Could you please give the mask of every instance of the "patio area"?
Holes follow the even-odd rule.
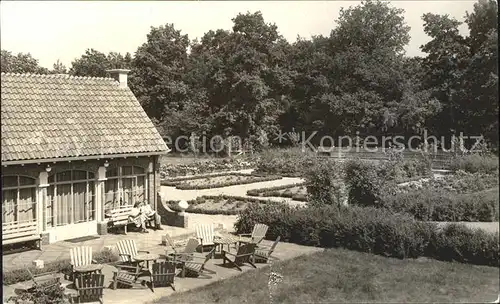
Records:
[[[243,271],[241,272],[236,269],[222,266],[222,260],[216,255],[214,259],[209,260],[206,265],[207,268],[216,272],[216,274],[211,274],[209,278],[176,277],[174,282],[176,291],[169,287],[155,288],[154,293],[148,286],[140,286],[130,289],[112,289],[113,271],[117,271],[115,267],[111,265],[105,265],[102,272],[105,276],[105,285],[103,300],[106,303],[147,303],[172,294],[190,290],[213,282],[230,278],[255,268],[248,266],[242,266]],[[320,251],[323,249],[287,243],[279,243],[273,255],[276,258],[281,261],[290,259],[302,255]],[[15,295],[16,291],[25,290],[32,286],[32,282],[29,281],[7,286],[3,286],[3,298],[5,304],[9,297]],[[141,245],[149,243],[139,239],[135,238],[138,242],[138,246],[141,249],[151,250],[151,253],[164,254],[166,247],[156,244],[146,249]],[[68,294],[76,295],[76,291],[71,281],[66,280],[61,273],[61,281]],[[257,268],[272,267],[272,263],[266,264],[256,264]],[[273,242],[263,240],[262,244],[270,246]],[[67,253],[71,246],[60,248]],[[125,236],[119,239],[130,238],[134,235],[130,234],[130,236]],[[97,246],[97,244],[87,244],[90,246]],[[183,238],[179,234],[176,239]],[[143,279],[148,280],[148,277],[140,277]],[[115,235],[113,241],[118,241]]]

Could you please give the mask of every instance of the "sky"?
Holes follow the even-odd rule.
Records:
[[[313,35],[328,35],[335,26],[341,7],[357,6],[361,1],[164,1],[18,1],[1,1],[0,3],[0,26],[1,48],[16,53],[31,53],[33,57],[39,60],[40,65],[49,68],[58,60],[69,68],[74,59],[79,58],[87,48],[93,48],[101,52],[107,53],[111,51],[123,53],[129,52],[133,54],[141,44],[145,42],[151,27],[173,23],[175,28],[188,35],[190,39],[198,38],[210,30],[222,29],[231,30],[232,20],[238,13],[261,11],[266,22],[276,24],[280,33],[290,42],[294,42],[298,35],[304,38],[309,38]],[[429,12],[437,14],[447,14],[462,22],[467,11],[472,11],[475,1],[460,0],[424,1],[400,1],[391,1],[391,6],[405,9],[405,21],[411,28],[411,40],[406,49],[408,56],[424,55],[418,48],[430,39],[423,31],[422,15]],[[461,28],[462,34],[467,34],[467,28],[464,24]]]

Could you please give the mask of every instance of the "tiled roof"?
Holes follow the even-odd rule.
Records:
[[[11,161],[76,157],[117,154],[131,154],[167,152],[169,149],[129,88],[120,88],[118,82],[111,78],[76,77],[65,75],[38,75],[1,73],[1,157],[2,163]]]

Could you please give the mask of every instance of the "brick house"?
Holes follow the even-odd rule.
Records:
[[[136,201],[148,201],[157,209],[157,193],[159,189],[159,157],[170,150],[167,146],[127,85],[127,70],[110,70],[111,78],[76,77],[65,75],[36,75],[1,73],[1,109],[2,221],[2,245],[39,239],[50,243],[85,236],[96,235],[105,223],[104,214],[107,210],[133,206]]]

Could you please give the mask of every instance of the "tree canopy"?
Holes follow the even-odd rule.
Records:
[[[285,41],[276,25],[265,20],[261,12],[240,13],[232,19],[233,25],[230,30],[210,29],[199,39],[192,40],[172,24],[152,27],[144,42],[133,55],[113,52],[107,54],[88,48],[83,55],[73,61],[69,70],[58,61],[51,70],[40,67],[30,54],[13,54],[2,49],[2,72],[31,73],[69,73],[73,75],[104,77],[108,68],[131,68],[129,84],[131,89],[163,135],[177,136],[195,134],[230,136],[237,135],[256,145],[280,144],[272,139],[279,130],[315,132],[335,137],[344,135],[409,136],[428,131],[437,137],[462,132],[469,135],[484,135],[491,144],[498,145],[498,8],[495,0],[479,0],[461,22],[449,16],[429,13],[423,15],[423,30],[431,39],[420,48],[426,55],[421,57],[408,57],[404,50],[410,40],[409,28],[404,19],[404,11],[393,7],[388,3],[375,0],[342,9],[329,36],[314,36],[309,39],[299,37],[293,42]],[[468,25],[468,35],[461,35],[458,27],[463,24]]]

